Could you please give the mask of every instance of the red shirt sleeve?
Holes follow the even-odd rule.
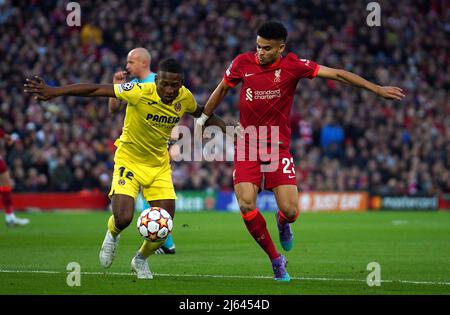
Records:
[[[299,58],[295,56],[295,62],[294,60],[295,65],[294,70],[295,68],[296,73],[299,78],[306,78],[313,79],[317,74],[319,70],[320,66],[315,62],[310,60],[304,59],[299,59]]]
[[[223,79],[226,84],[231,87],[235,87],[237,85],[242,81],[243,77],[241,70],[240,64],[242,59],[242,55],[239,55],[233,60],[225,72]]]
[[[5,132],[1,129],[0,130],[0,138],[3,138],[5,136]]]

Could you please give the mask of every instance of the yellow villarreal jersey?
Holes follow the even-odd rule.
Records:
[[[174,126],[178,123],[185,112],[191,113],[195,111],[197,107],[195,99],[190,91],[184,86],[180,89],[178,97],[169,105],[163,103],[157,93],[155,83],[135,83],[129,82],[127,83],[114,85],[114,91],[117,99],[126,101],[128,102],[121,137],[116,140],[115,144],[118,149],[125,153],[137,162],[156,166],[166,163],[169,159],[168,155],[167,144]]]

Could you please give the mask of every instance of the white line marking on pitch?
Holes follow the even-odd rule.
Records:
[[[190,277],[213,278],[223,278],[246,279],[272,279],[272,276],[250,276],[228,275],[211,275],[189,274],[166,274],[152,273],[156,276],[167,277]],[[366,282],[366,279],[356,279],[334,278],[312,277],[291,277],[291,279],[296,280],[319,281],[332,281],[355,282]],[[388,283],[393,283],[397,282],[400,283],[413,284],[436,285],[450,285],[450,282],[436,281],[423,281],[401,280],[381,280],[381,282]],[[37,270],[8,270],[0,269],[0,273],[30,273],[53,274],[61,274],[66,272],[55,271]],[[81,274],[88,275],[102,275],[125,276],[134,276],[134,273],[103,272],[81,272]]]

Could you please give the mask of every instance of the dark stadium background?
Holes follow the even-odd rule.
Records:
[[[328,66],[349,70],[379,84],[400,86],[407,94],[402,102],[385,101],[367,92],[320,79],[300,81],[292,113],[292,150],[297,168],[297,182],[301,192],[366,192],[371,196],[406,196],[410,198],[393,200],[395,204],[429,208],[448,207],[450,187],[449,21],[449,1],[380,1],[382,27],[369,27],[366,23],[368,1],[222,1],[79,1],[81,9],[81,27],[69,27],[65,21],[69,12],[66,8],[67,1],[7,1],[0,2],[0,125],[5,131],[16,135],[19,140],[11,147],[1,147],[0,154],[6,158],[15,186],[14,193],[75,192],[99,192],[104,195],[109,191],[113,167],[113,142],[121,132],[123,114],[109,115],[106,99],[61,97],[45,103],[38,103],[22,92],[25,77],[39,74],[51,85],[85,82],[111,83],[114,72],[124,68],[127,52],[135,46],[144,46],[151,51],[153,72],[160,58],[173,56],[185,66],[186,85],[194,94],[199,104],[204,104],[233,58],[239,53],[254,49],[256,27],[268,18],[281,20],[289,30],[287,49],[300,56]],[[232,189],[232,162],[181,162],[173,164],[173,179],[177,191],[209,192],[200,198],[212,209],[220,191],[227,195]],[[230,123],[238,119],[238,89],[234,89],[216,112]],[[383,207],[384,198],[378,198],[368,200],[368,207]],[[193,123],[189,116],[182,123],[192,127]],[[16,208],[22,208],[22,202],[18,200]]]

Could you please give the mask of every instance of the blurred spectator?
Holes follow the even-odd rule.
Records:
[[[341,126],[335,121],[334,116],[329,116],[325,117],[324,125],[321,129],[320,136],[320,144],[324,154],[328,157],[332,158],[341,159],[342,157],[342,147],[344,140],[344,132]]]
[[[81,29],[80,38],[81,36],[81,42],[84,47],[91,45],[99,46],[103,43],[102,32],[99,28],[91,24],[85,24]]]
[[[73,179],[73,175],[70,167],[66,164],[66,160],[62,157],[60,157],[57,162],[57,165],[53,171],[50,178],[51,187],[53,191],[59,191],[63,192],[68,191],[71,186]]]

